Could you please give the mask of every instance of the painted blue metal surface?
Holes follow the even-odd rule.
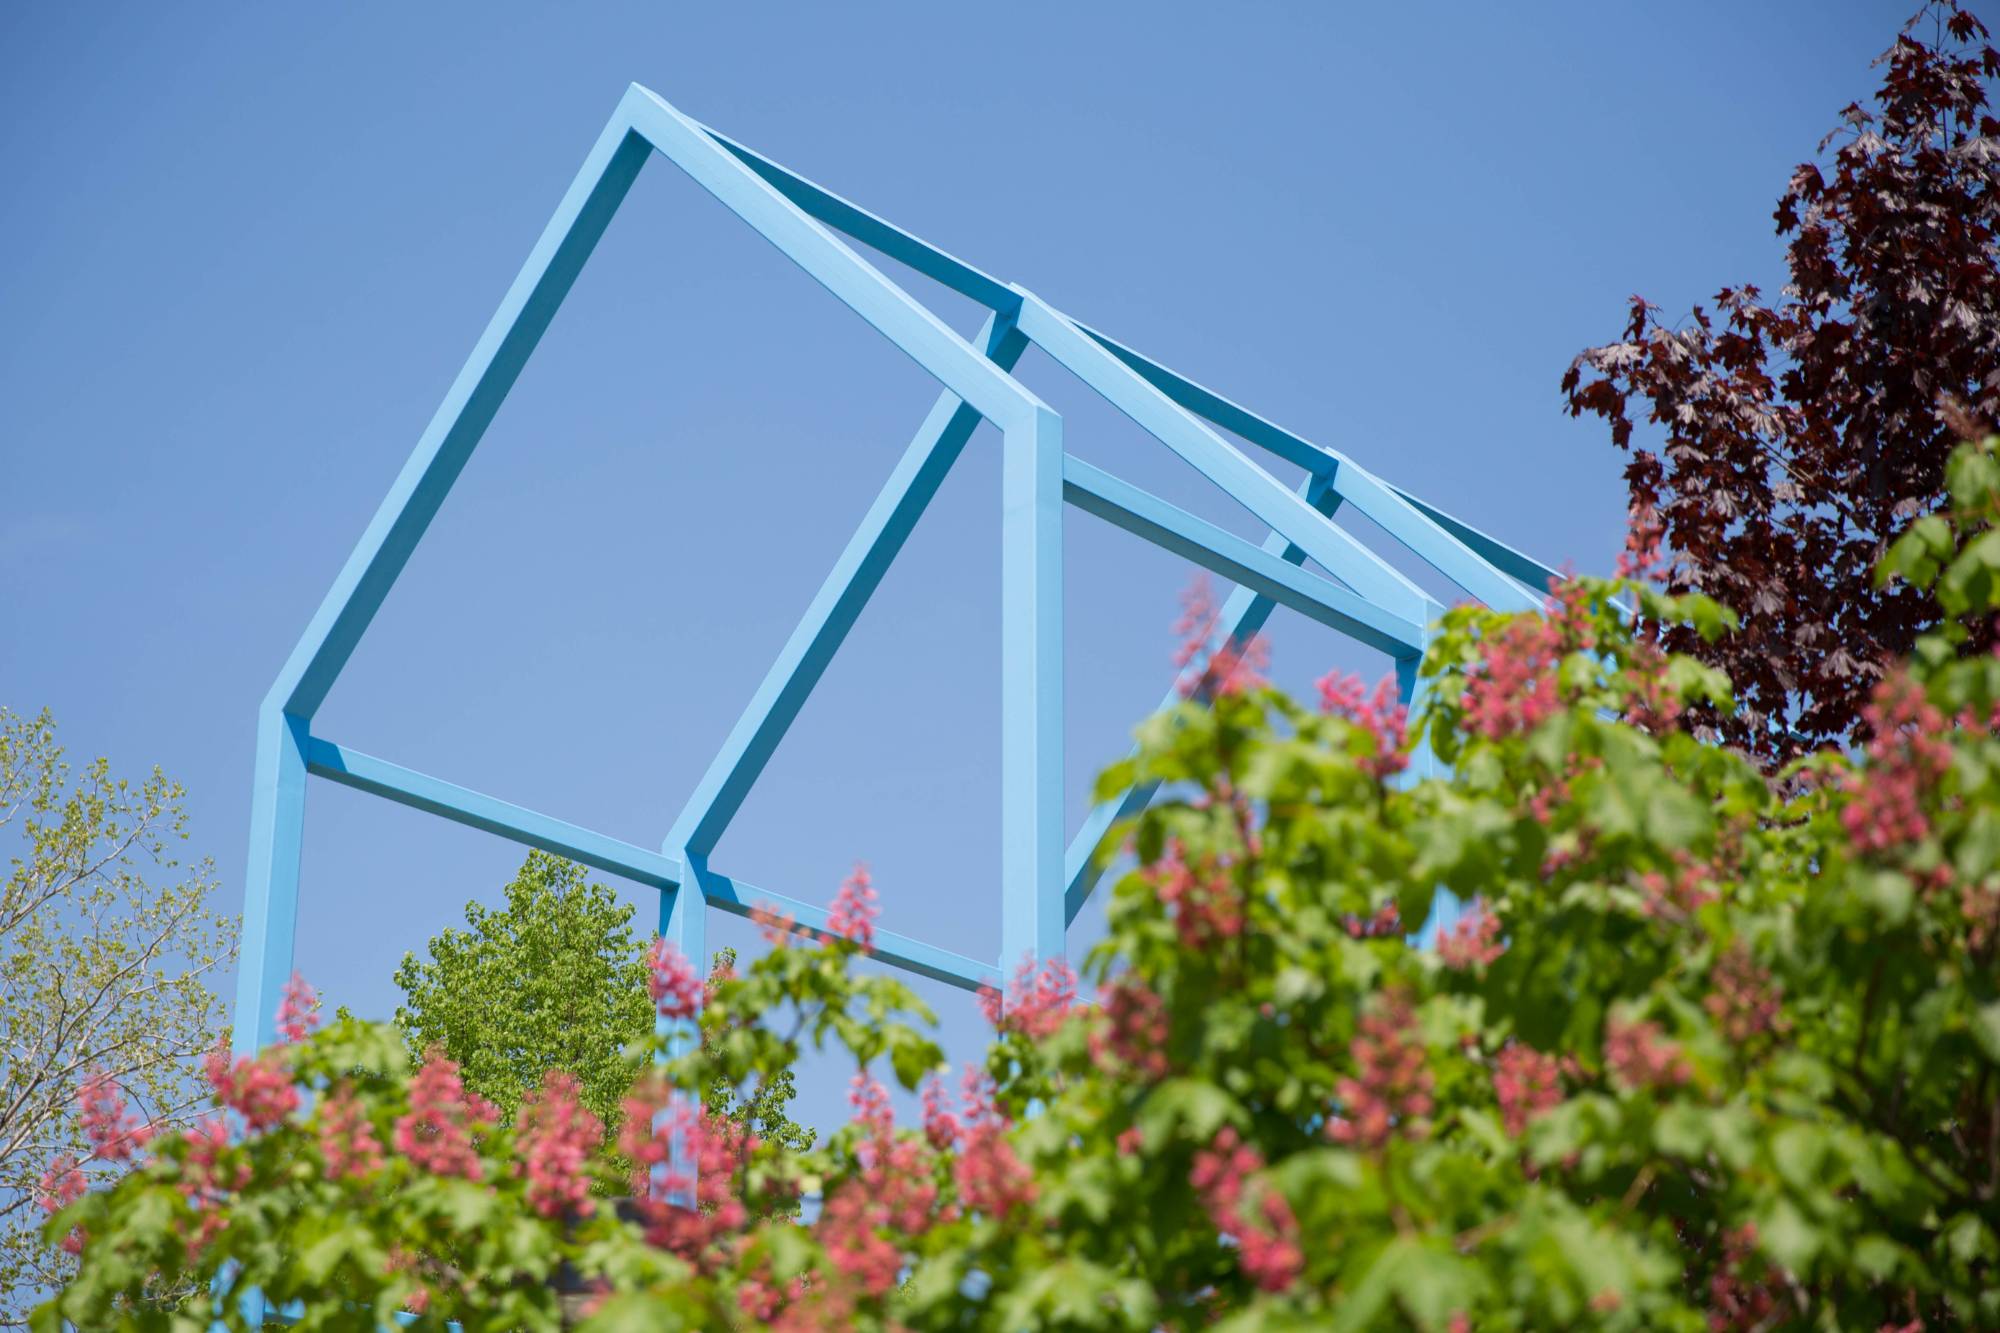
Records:
[[[1092,810],[1066,848],[1063,836],[1062,540],[1065,505],[1080,508],[1236,582],[1222,613],[1226,634],[1249,638],[1280,604],[1388,653],[1409,697],[1438,602],[1331,518],[1346,503],[1473,597],[1507,608],[1533,605],[1552,571],[1329,450],[1271,422],[720,134],[634,84],[624,96],[436,414],[273,684],[260,710],[235,1041],[246,1051],[271,1040],[278,995],[291,969],[307,779],[313,775],[576,860],[660,890],[659,931],[693,960],[706,957],[706,909],[743,913],[764,902],[806,934],[827,929],[827,911],[795,897],[747,886],[709,867],[709,856],[982,419],[1001,432],[1001,908],[995,953],[976,960],[879,928],[874,953],[883,962],[966,989],[997,985],[1022,957],[1055,957],[1097,877],[1097,849],[1119,820],[1143,809],[1155,792],[1138,788]],[[312,736],[312,720],[641,169],[656,153],[674,164],[939,382],[940,396],[656,853]],[[1270,530],[1260,547],[1064,453],[1062,419],[1011,373],[1031,343],[1112,403]],[[994,312],[975,343],[964,340],[854,247],[859,246],[937,281]],[[1308,473],[1294,492],[1217,431],[1226,432]],[[1412,773],[1433,767],[1423,751]]]

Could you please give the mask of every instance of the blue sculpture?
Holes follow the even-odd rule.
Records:
[[[630,87],[453,386],[260,707],[235,1043],[245,1053],[272,1041],[278,995],[292,968],[306,780],[317,775],[659,888],[662,931],[691,959],[705,958],[705,906],[743,913],[763,901],[808,931],[826,927],[826,910],[712,871],[707,858],[979,422],[990,421],[1003,433],[1002,611],[1002,928],[997,954],[977,961],[878,929],[875,955],[904,969],[966,988],[1001,984],[1007,963],[1062,954],[1066,929],[1095,885],[1098,847],[1116,821],[1143,808],[1155,792],[1141,787],[1097,808],[1065,846],[1062,777],[1062,505],[1071,503],[1235,582],[1223,612],[1223,633],[1247,639],[1280,604],[1391,654],[1408,704],[1438,603],[1331,520],[1341,504],[1351,505],[1471,596],[1499,609],[1534,608],[1554,571],[1384,482],[1337,452],[1314,445],[1055,310],[1022,286],[1002,283],[680,113],[646,88]],[[643,165],[657,152],[679,167],[938,380],[943,392],[656,853],[346,748],[311,731],[312,720]],[[1272,533],[1259,547],[1064,453],[1060,417],[1009,373],[1032,342],[1253,513]],[[901,262],[991,310],[977,344],[966,342],[850,246],[851,241]],[[1210,426],[1229,431],[1308,472],[1302,493],[1283,485]],[[1303,569],[1309,557],[1335,579]],[[1411,776],[1431,767],[1420,751]]]

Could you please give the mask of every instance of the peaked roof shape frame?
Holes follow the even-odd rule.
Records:
[[[978,961],[881,929],[874,954],[887,963],[968,989],[1001,983],[1006,962],[1061,955],[1066,930],[1095,884],[1105,834],[1155,795],[1143,787],[1094,808],[1074,840],[1063,842],[1061,651],[1061,526],[1065,503],[1097,515],[1236,582],[1223,611],[1223,634],[1248,637],[1282,604],[1392,655],[1405,701],[1414,703],[1426,632],[1441,606],[1331,519],[1349,503],[1469,594],[1495,607],[1533,607],[1555,572],[1510,547],[1061,313],[1021,286],[1001,282],[688,117],[637,83],[630,86],[456,380],[260,706],[234,1039],[241,1052],[273,1039],[276,1004],[293,962],[307,778],[316,775],[661,889],[660,930],[694,960],[705,957],[706,906],[745,914],[759,901],[791,915],[800,932],[826,929],[826,910],[710,870],[708,856],[978,423],[990,420],[1002,433],[1002,918],[999,956]],[[654,151],[669,159],[942,384],[940,397],[656,853],[359,752],[312,733],[311,722],[631,186]],[[1032,342],[1250,510],[1272,533],[1259,547],[1064,453],[1060,417],[1009,373]],[[984,305],[991,313],[975,348],[840,238],[844,235]],[[1288,489],[1211,427],[1220,428],[1307,470],[1300,492]],[[1336,578],[1303,569],[1309,557]]]

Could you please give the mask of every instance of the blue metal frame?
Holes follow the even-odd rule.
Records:
[[[886,963],[967,989],[998,984],[1012,961],[1061,955],[1067,929],[1095,885],[1098,848],[1117,820],[1143,809],[1156,793],[1143,787],[1095,808],[1067,847],[1063,839],[1062,530],[1065,503],[1091,513],[1234,581],[1222,618],[1228,635],[1249,637],[1280,604],[1391,654],[1407,700],[1416,697],[1418,664],[1440,604],[1332,520],[1341,504],[1351,505],[1471,596],[1505,609],[1534,606],[1553,571],[1371,474],[1342,454],[1313,444],[1061,313],[1024,288],[998,280],[680,113],[650,91],[632,84],[260,708],[235,1042],[245,1052],[272,1040],[277,999],[292,965],[307,776],[327,779],[590,865],[661,890],[660,930],[696,959],[705,955],[706,907],[744,914],[759,901],[790,915],[802,933],[826,929],[826,910],[710,870],[708,858],[978,424],[988,420],[1002,433],[1002,905],[999,953],[989,960],[970,959],[886,930],[877,932],[875,954]],[[656,152],[678,167],[941,383],[940,396],[658,850],[650,851],[341,746],[312,732],[312,720],[638,174]],[[1010,373],[1033,343],[1240,503],[1271,531],[1260,547],[1064,453],[1061,418]],[[975,344],[962,339],[848,242],[908,266],[992,311]],[[1286,487],[1221,433],[1226,431],[1308,473],[1298,491]]]

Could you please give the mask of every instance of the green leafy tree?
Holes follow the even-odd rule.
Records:
[[[654,1026],[642,948],[631,927],[634,910],[574,862],[532,850],[496,910],[469,901],[464,929],[448,928],[430,940],[426,959],[407,953],[394,976],[405,997],[394,1017],[415,1056],[437,1047],[457,1065],[468,1089],[490,1100],[510,1117],[550,1070],[566,1071],[579,1081],[585,1106],[602,1119],[613,1119],[632,1078],[624,1050],[643,1039]]]
[[[1401,786],[1407,743],[1394,698],[1329,676],[1316,709],[1265,686],[1236,652],[1191,697],[1140,727],[1136,754],[1101,777],[1101,792],[1159,781],[1165,798],[1124,829],[1138,861],[1112,888],[1106,938],[1085,960],[1095,1000],[1055,961],[985,998],[995,1035],[956,1103],[932,1083],[920,1127],[897,1127],[874,1068],[913,1088],[939,1063],[928,1014],[902,981],[852,971],[873,938],[867,904],[844,889],[832,933],[803,948],[770,921],[776,948],[711,987],[669,950],[651,959],[660,1018],[701,1030],[693,1050],[659,1069],[654,1036],[635,1049],[633,1108],[610,1138],[558,1075],[508,1119],[466,1093],[445,1060],[415,1072],[394,1033],[353,1023],[218,1073],[218,1093],[249,1125],[239,1136],[169,1138],[144,1167],[53,1217],[50,1237],[84,1237],[80,1272],[37,1327],[151,1328],[128,1307],[152,1273],[186,1267],[305,1304],[304,1328],[371,1330],[407,1308],[484,1331],[642,1328],[1219,1330],[1938,1330],[2000,1328],[2000,660],[1971,638],[2000,607],[2000,464],[1993,442],[1959,449],[1946,471],[1950,507],[1895,542],[1882,570],[1927,590],[1951,618],[1871,695],[1866,748],[1804,760],[1773,783],[1744,753],[1700,743],[1677,726],[1680,709],[1730,706],[1726,677],[1635,634],[1617,598],[1637,598],[1645,620],[1720,636],[1733,618],[1701,596],[1664,596],[1634,579],[1570,581],[1538,615],[1454,609],[1433,638],[1424,734],[1453,776]],[[810,1047],[846,1051],[860,1072],[853,1121],[802,1153],[757,1138],[696,1100],[719,1083],[754,1095]],[[1407,933],[1443,883],[1474,904],[1431,948]],[[178,1326],[248,1328],[239,1306],[195,1285]]]
[[[46,1178],[53,1174],[98,1181],[121,1171],[136,1141],[180,1124],[202,1101],[196,1065],[223,1032],[223,1015],[209,982],[235,955],[235,922],[210,910],[216,884],[208,862],[182,866],[172,855],[186,836],[182,789],[157,772],[137,783],[114,777],[102,757],[75,774],[68,768],[49,713],[28,717],[0,707],[0,833],[11,829],[19,838],[0,896],[0,1326],[22,1326],[33,1303],[73,1270],[73,1255],[42,1240]],[[130,1103],[123,1139],[93,1145],[79,1114],[79,1093],[88,1085]]]

